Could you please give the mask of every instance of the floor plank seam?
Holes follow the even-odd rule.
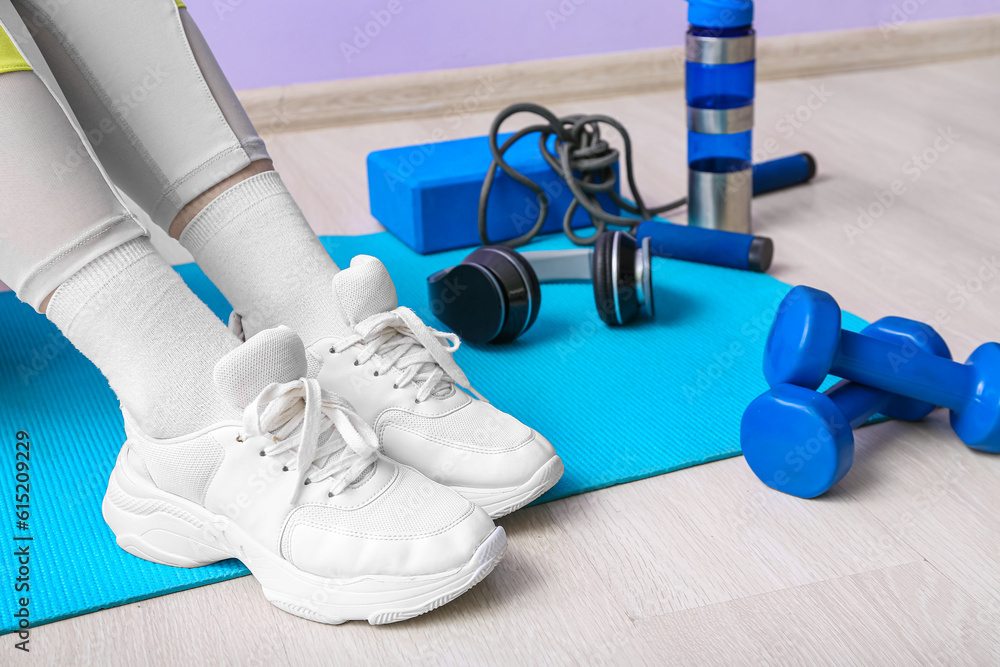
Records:
[[[895,569],[909,567],[922,561],[918,559],[912,561],[826,578],[782,588],[777,588],[748,595],[731,598],[693,607],[689,607],[651,616],[635,619],[637,623],[647,622],[659,618],[663,618],[682,613],[722,606],[737,602],[745,602],[777,594],[804,589],[837,581]]]

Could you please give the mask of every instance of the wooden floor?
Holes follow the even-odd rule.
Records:
[[[939,410],[923,424],[881,424],[860,431],[855,467],[840,485],[821,499],[805,502],[762,487],[740,457],[526,509],[502,521],[510,537],[509,556],[487,580],[452,604],[409,622],[379,628],[357,623],[330,628],[290,616],[269,605],[249,577],[43,626],[33,631],[31,659],[41,664],[338,664],[375,663],[634,664],[1000,664],[1000,457],[971,452],[950,432],[946,414]],[[962,359],[979,343],[1000,337],[1000,85],[1000,58],[760,84],[755,143],[775,156],[809,149],[818,159],[821,174],[812,185],[754,201],[754,228],[776,241],[775,277],[832,291],[844,307],[871,320],[891,313],[932,322]],[[268,142],[279,169],[319,233],[361,233],[378,228],[367,212],[365,155],[375,149],[428,140],[439,127],[451,138],[485,133],[491,114],[467,116],[456,128],[446,118],[275,135]],[[557,112],[605,112],[624,122],[637,145],[637,177],[648,201],[672,198],[685,190],[685,137],[682,92],[565,103]],[[25,663],[4,636],[0,663]]]

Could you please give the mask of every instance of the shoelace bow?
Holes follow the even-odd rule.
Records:
[[[373,431],[344,399],[321,389],[318,379],[303,379],[290,382],[270,384],[244,411],[244,427],[248,436],[267,436],[268,443],[262,450],[265,455],[278,455],[291,450],[296,452],[295,461],[286,469],[298,471],[298,482],[292,499],[294,503],[304,485],[330,479],[334,481],[329,495],[337,495],[358,478],[377,459],[377,439]]]
[[[395,385],[403,387],[412,381],[421,384],[415,399],[423,402],[432,395],[442,398],[451,395],[456,384],[474,395],[480,400],[488,402],[471,384],[452,356],[462,343],[456,334],[443,332],[430,328],[410,308],[398,307],[393,310],[375,314],[359,322],[354,328],[356,335],[339,340],[333,350],[339,353],[356,344],[363,345],[357,361],[362,364],[378,354],[379,360],[377,372],[382,374],[395,367],[404,373]]]

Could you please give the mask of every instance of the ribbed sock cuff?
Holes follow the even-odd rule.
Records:
[[[148,237],[143,236],[127,242],[101,255],[84,266],[56,289],[49,303],[46,313],[47,317],[63,331],[68,331],[77,317],[96,295],[100,294],[103,287],[133,264],[150,255],[156,253]]]
[[[179,237],[180,243],[193,254],[199,253],[207,243],[228,225],[238,220],[251,209],[256,207],[269,198],[280,196],[291,197],[278,172],[272,170],[258,174],[235,185],[217,197],[192,219]]]
[[[188,224],[179,239],[241,317],[244,331],[248,338],[262,330],[282,325],[292,328],[307,343],[332,334],[341,324],[333,306],[331,280],[338,270],[277,173],[271,171],[258,174],[230,188],[211,202]]]

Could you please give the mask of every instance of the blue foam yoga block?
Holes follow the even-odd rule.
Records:
[[[491,159],[488,137],[478,137],[375,151],[368,155],[367,164],[371,214],[406,245],[422,254],[480,245],[477,227],[479,196]],[[506,240],[527,233],[537,218],[538,211],[535,194],[500,171],[494,182],[487,211],[488,232],[492,241]],[[550,206],[542,233],[562,230],[562,219],[572,199],[569,187],[549,166],[539,152],[537,134],[532,134],[517,142],[505,155],[505,159],[513,168],[541,186],[548,195]],[[573,227],[590,226],[589,216],[580,208],[573,217]],[[620,211],[607,196],[600,198],[603,209],[617,215]],[[498,137],[501,145],[511,134]]]

